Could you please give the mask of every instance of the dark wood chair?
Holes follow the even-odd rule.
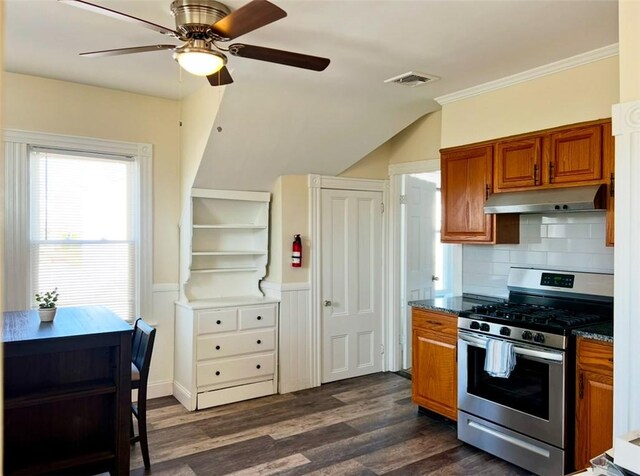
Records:
[[[131,423],[131,445],[139,441],[145,468],[150,469],[150,462],[148,446],[146,420],[147,386],[150,365],[156,330],[150,326],[141,319],[137,319],[134,326],[134,331],[132,337],[132,350],[131,377],[132,389],[138,389],[138,395],[137,402],[132,404],[132,413],[136,418],[138,422],[138,436],[135,436],[132,416]]]

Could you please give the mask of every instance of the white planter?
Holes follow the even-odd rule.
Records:
[[[57,309],[58,308],[49,308],[45,309],[38,309],[38,311],[41,322],[52,322],[54,319]]]

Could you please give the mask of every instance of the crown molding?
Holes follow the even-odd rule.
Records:
[[[514,85],[520,83],[583,65],[614,56],[619,55],[619,44],[613,44],[554,62],[509,76],[461,90],[453,93],[434,98],[441,106],[450,103]]]

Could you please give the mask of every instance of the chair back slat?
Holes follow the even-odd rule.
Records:
[[[134,330],[132,337],[132,363],[138,368],[140,375],[141,386],[146,387],[155,337],[156,330],[150,326],[141,319],[137,319],[135,323]]]

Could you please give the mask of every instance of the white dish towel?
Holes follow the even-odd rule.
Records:
[[[488,374],[494,377],[505,378],[509,377],[516,364],[516,357],[513,344],[507,341],[489,338],[488,339],[486,349],[486,353],[484,369]]]

